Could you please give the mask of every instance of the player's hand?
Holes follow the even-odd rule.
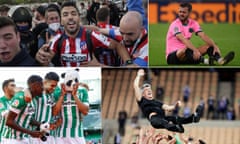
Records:
[[[36,131],[31,131],[29,135],[31,135],[31,137],[35,138],[39,138],[43,136],[44,134],[44,132]]]
[[[220,54],[221,57],[221,53],[220,50],[216,44],[214,47],[213,54],[218,53]]]
[[[66,92],[66,87],[64,83],[61,83],[61,96],[65,96],[65,95],[67,91]]]
[[[137,73],[138,76],[144,76],[144,74],[145,74],[143,69],[139,69]]]
[[[77,83],[73,85],[73,88],[72,95],[75,96],[77,95],[78,88],[80,84],[81,83]]]
[[[175,109],[176,108],[181,106],[181,101],[177,101],[175,105]]]
[[[52,56],[51,52],[49,50],[49,44],[44,44],[38,51],[36,54],[35,58],[40,64],[44,66],[48,66],[51,60]]]
[[[201,55],[201,54],[196,48],[193,52],[193,59],[195,60],[199,60]]]

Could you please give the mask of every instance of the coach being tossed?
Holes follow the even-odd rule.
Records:
[[[134,82],[134,86],[135,96],[137,100],[137,102],[140,108],[143,113],[148,119],[153,127],[158,129],[163,128],[168,129],[166,130],[173,131],[183,133],[184,131],[182,124],[186,124],[195,122],[199,122],[200,118],[201,115],[203,111],[203,108],[200,104],[197,108],[196,113],[193,114],[188,117],[170,116],[165,116],[165,111],[170,111],[174,110],[176,106],[180,105],[180,101],[179,101],[174,105],[168,105],[154,99],[152,94],[151,85],[149,84],[144,83],[141,89],[139,85],[140,78],[144,75],[144,70],[140,69],[138,72]]]

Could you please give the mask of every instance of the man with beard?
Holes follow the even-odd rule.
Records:
[[[219,48],[212,39],[207,36],[202,30],[198,22],[189,18],[190,15],[192,10],[192,7],[190,3],[181,3],[179,9],[178,14],[178,18],[174,21],[171,24],[168,30],[167,36],[166,39],[166,55],[167,63],[170,64],[197,64],[201,63],[213,65],[215,60],[218,64],[222,65],[226,64],[231,61],[234,57],[234,52],[229,52],[225,57],[221,57],[221,53]],[[202,39],[206,44],[201,46],[197,48],[191,43],[190,38],[191,38],[193,33],[194,33]],[[208,53],[209,59],[207,59],[203,57],[206,53],[207,55]]]
[[[80,22],[79,13],[75,2],[66,2],[62,4],[61,11],[61,23],[64,27],[64,33],[60,36],[58,35],[51,40],[50,44],[49,52],[44,49],[39,49],[37,54],[37,58],[40,63],[44,63],[51,60],[55,54],[59,57],[60,66],[71,66],[75,67],[85,65],[101,65],[96,59],[93,54],[95,50],[99,47],[104,48],[116,49],[121,58],[126,62],[131,60],[127,52],[121,44],[95,31],[88,32],[86,29],[80,26]]]
[[[6,132],[3,133],[2,138],[2,142],[5,144],[23,144],[28,143],[28,138],[27,140],[28,135],[32,136],[33,137],[39,137],[43,136],[43,132],[37,131],[33,131],[29,129],[30,125],[34,125],[39,126],[42,124],[33,119],[32,117],[34,112],[34,108],[32,104],[25,95],[24,92],[20,91],[15,94],[11,101],[8,114],[6,121],[6,126],[8,126]],[[33,99],[37,96],[42,95],[43,89],[43,82],[41,77],[37,75],[32,75],[28,78],[27,83]]]
[[[148,66],[148,36],[147,31],[144,27],[143,25],[143,21],[142,17],[140,13],[136,11],[128,11],[122,18],[120,21],[120,27],[118,28],[110,28],[112,29],[106,28],[96,28],[97,30],[106,35],[122,43],[123,43],[129,54],[132,60],[131,61],[127,61],[127,64],[131,64],[144,67]]]

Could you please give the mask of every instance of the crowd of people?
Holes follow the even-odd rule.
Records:
[[[33,9],[26,6],[17,6],[11,15],[6,15],[5,11],[9,10],[4,7],[0,8],[1,13],[0,20],[0,34],[1,38],[0,45],[0,66],[68,66],[116,66],[148,66],[148,42],[147,29],[148,25],[143,2],[134,0],[132,1],[122,2],[122,8],[117,7],[115,3],[108,1],[103,1],[95,0],[88,4],[84,2],[78,3],[71,1],[60,3],[53,3],[45,5],[40,5]],[[103,31],[108,31],[108,34],[100,33]]]
[[[36,74],[32,74],[26,81],[28,87],[23,89],[17,86],[15,79],[12,78],[4,80],[2,84],[2,89],[5,95],[0,98],[0,144],[42,144],[40,143],[49,144],[56,144],[54,143],[63,144],[85,144],[86,142],[84,135],[82,122],[83,116],[88,114],[90,108],[89,103],[88,91],[89,89],[88,85],[79,81],[73,82],[66,84],[64,81],[59,87],[60,76],[55,72],[52,71],[45,74],[44,78]]]

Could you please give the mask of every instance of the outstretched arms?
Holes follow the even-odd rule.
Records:
[[[142,95],[141,90],[139,86],[140,79],[143,75],[144,77],[144,71],[145,70],[141,69],[139,71],[138,69],[137,75],[134,81],[134,86],[135,96],[138,102],[139,100],[140,102]]]

